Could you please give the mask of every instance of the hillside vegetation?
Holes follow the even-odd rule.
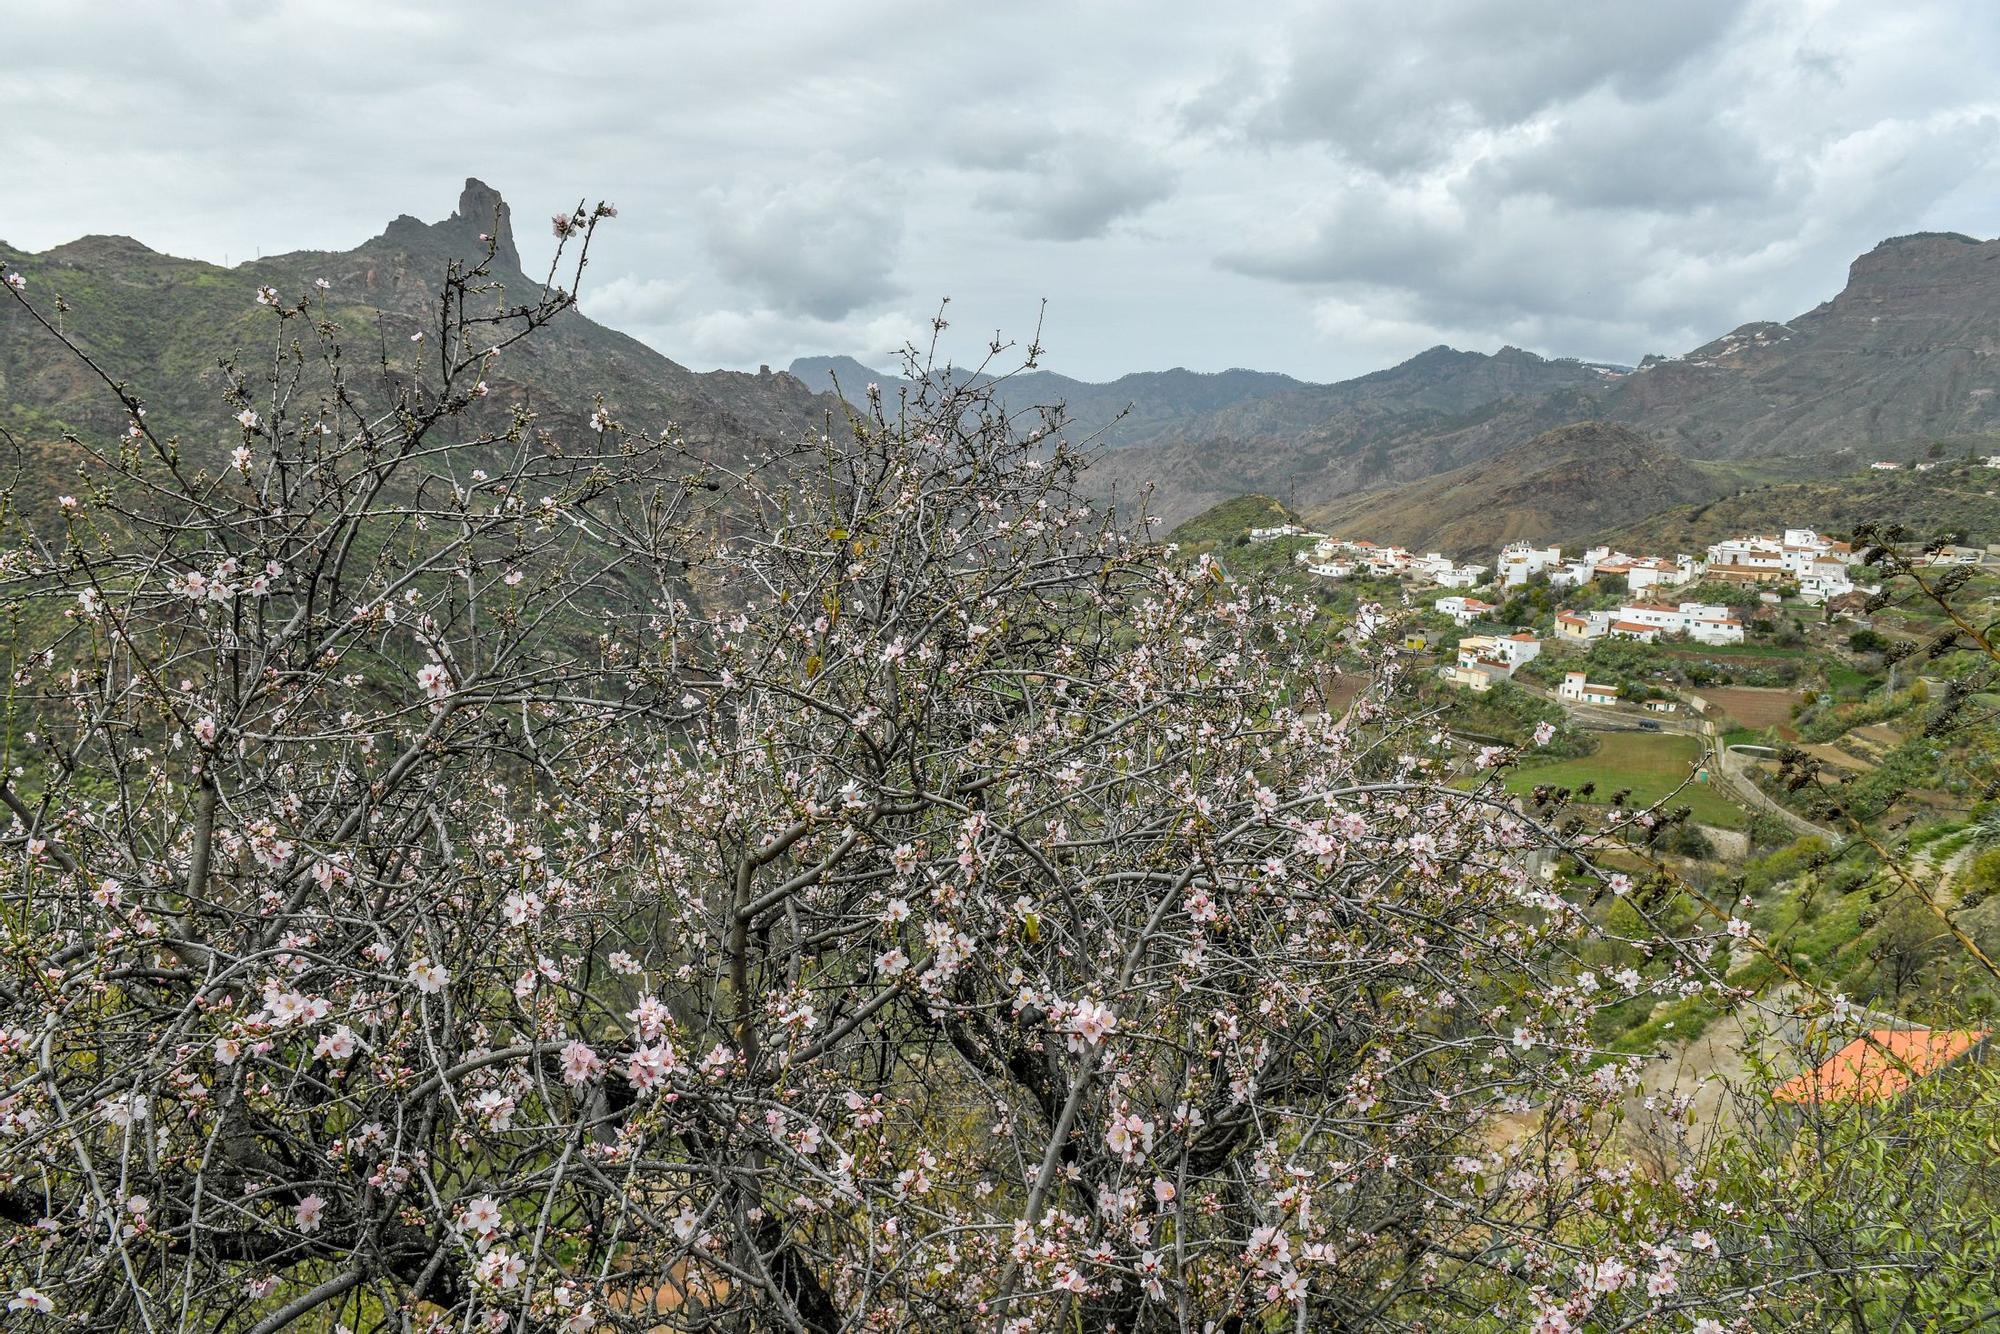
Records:
[[[1697,467],[1629,427],[1588,421],[1550,431],[1481,462],[1417,482],[1352,497],[1311,513],[1312,522],[1330,532],[1467,558],[1491,555],[1499,546],[1516,539],[1568,543],[1669,507],[1716,497],[1720,485]]]
[[[2000,471],[1962,462],[1942,465],[1927,473],[1866,471],[1809,481],[1796,481],[1753,487],[1701,502],[1677,506],[1624,523],[1604,526],[1600,535],[1610,543],[1636,551],[1694,551],[1731,536],[1787,525],[1812,527],[1828,533],[1845,533],[1864,521],[1897,522],[1918,537],[1949,536],[1980,544],[2000,538]]]

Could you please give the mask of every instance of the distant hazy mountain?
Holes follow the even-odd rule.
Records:
[[[1885,240],[1851,264],[1846,287],[1835,298],[1788,322],[1748,324],[1675,360],[1649,358],[1639,372],[1619,382],[1607,398],[1605,415],[1642,425],[1686,453],[1734,457],[1822,452],[2000,430],[2000,240],[1983,242],[1959,234],[1924,233]]]
[[[1077,424],[1080,439],[1102,431],[1101,444],[1108,446],[1155,443],[1183,432],[1189,424],[1242,405],[1307,387],[1306,383],[1281,374],[1235,369],[1206,374],[1177,368],[1168,371],[1133,373],[1107,383],[1086,382],[1048,371],[1022,371],[1007,378],[1003,399],[1016,408],[1064,403]],[[858,404],[871,382],[891,396],[908,383],[898,374],[869,368],[849,356],[796,358],[789,373],[820,392],[839,392]]]
[[[1153,448],[1120,450],[1093,468],[1091,482],[1104,495],[1132,496],[1151,486],[1149,508],[1170,526],[1225,498],[1246,493],[1267,494],[1302,512],[1312,512],[1347,494],[1425,477],[1481,458],[1555,425],[1586,418],[1606,371],[1571,360],[1548,360],[1511,347],[1491,355],[1436,348],[1388,370],[1333,385],[1310,386],[1203,416]]]
[[[1486,451],[1480,423],[1500,403],[1522,396],[1536,401],[1554,390],[1600,386],[1620,369],[1542,357],[1510,346],[1490,355],[1438,346],[1391,368],[1333,384],[1316,384],[1281,375],[1234,370],[1209,375],[1185,370],[1131,374],[1101,385],[1034,371],[1009,379],[1002,395],[1015,407],[1065,402],[1084,437],[1099,429],[1109,452],[1088,479],[1100,494],[1133,497],[1156,484],[1149,508],[1171,525],[1231,496],[1260,491],[1306,507],[1367,486],[1421,476]],[[836,378],[843,392],[858,400],[870,382],[892,395],[904,382],[844,356],[795,360],[791,373],[814,388],[832,390]],[[1413,432],[1432,443],[1414,463],[1395,459],[1388,446]],[[1574,419],[1564,406],[1555,419]]]

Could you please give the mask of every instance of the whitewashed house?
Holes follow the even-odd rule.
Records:
[[[1479,692],[1488,691],[1496,681],[1511,679],[1518,667],[1540,654],[1540,644],[1532,634],[1517,633],[1504,636],[1469,636],[1459,640],[1455,663],[1440,668],[1438,676],[1446,682]]]
[[[1508,635],[1483,635],[1469,636],[1460,640],[1457,647],[1458,665],[1466,667],[1481,661],[1496,663],[1504,668],[1509,677],[1523,664],[1539,656],[1541,645],[1534,635],[1523,631]]]
[[[1615,705],[1618,701],[1619,687],[1589,682],[1586,673],[1581,671],[1572,671],[1567,673],[1557,692],[1560,699],[1571,702],[1599,705]]]
[[[1400,577],[1432,582],[1451,587],[1475,587],[1485,573],[1484,566],[1459,567],[1441,553],[1433,552],[1417,555],[1397,546],[1380,544],[1362,539],[1327,538],[1319,540],[1307,558],[1308,569],[1319,574],[1321,566],[1347,565],[1363,569],[1379,577]]]
[[[1748,584],[1796,583],[1802,600],[1813,604],[1853,589],[1848,570],[1857,557],[1849,544],[1826,538],[1809,528],[1786,528],[1780,536],[1745,536],[1714,544],[1709,549],[1708,576],[1718,581]]]
[[[1678,554],[1672,562],[1660,557],[1641,556],[1628,558],[1624,571],[1629,591],[1636,594],[1655,587],[1674,587],[1699,580],[1706,566],[1687,554]]]
[[[1561,549],[1556,546],[1538,548],[1527,542],[1516,542],[1502,549],[1496,564],[1500,580],[1505,587],[1519,587],[1535,574],[1555,571],[1562,563]]]
[[[1604,633],[1606,637],[1613,638],[1632,639],[1647,643],[1655,643],[1662,632],[1659,626],[1627,619],[1615,615],[1607,622]]]
[[[1488,572],[1488,566],[1476,564],[1454,565],[1435,576],[1435,582],[1444,587],[1455,588],[1472,588],[1480,586],[1486,579]]]
[[[1466,626],[1493,613],[1498,609],[1496,604],[1488,603],[1475,597],[1453,595],[1438,599],[1434,606],[1439,613],[1448,616],[1460,627]]]
[[[1440,574],[1450,571],[1453,567],[1453,561],[1437,552],[1430,552],[1420,556],[1410,555],[1404,563],[1404,571],[1415,576],[1435,581]]]
[[[1685,634],[1698,642],[1711,645],[1741,643],[1744,637],[1744,626],[1725,606],[1695,602],[1669,603],[1638,602],[1621,605],[1610,627],[1611,634],[1627,634],[1650,641],[1654,636],[1638,633],[1647,630],[1666,635]]]
[[[1311,533],[1300,525],[1288,523],[1281,525],[1266,527],[1252,527],[1248,533],[1249,542],[1259,544],[1290,537],[1308,537],[1321,535]]]

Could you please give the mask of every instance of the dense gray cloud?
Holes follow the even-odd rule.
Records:
[[[1141,144],[1092,136],[1073,136],[1060,139],[1053,147],[1024,154],[1004,172],[1002,180],[979,196],[982,203],[1017,220],[1023,235],[1036,240],[1073,241],[1101,236],[1119,219],[1133,216],[1170,195],[1176,182],[1174,169]]]
[[[706,191],[701,199],[706,250],[721,278],[763,300],[771,309],[835,321],[858,309],[879,304],[897,294],[893,275],[902,232],[902,207],[892,175],[873,165],[853,171],[816,161],[801,178],[785,185],[764,180],[741,187]]]
[[[947,23],[916,0],[668,6],[637,0],[557,8],[532,0],[396,5],[384,0],[200,0],[174,8],[104,2],[21,8],[0,47],[0,123],[7,124],[0,239],[34,250],[89,232],[129,233],[160,249],[233,263],[261,251],[353,246],[400,213],[442,217],[468,173],[498,186],[523,220],[603,197],[622,209],[594,252],[585,310],[694,366],[777,364],[814,351],[887,359],[947,297],[968,354],[996,328],[1024,334],[1048,297],[1049,366],[1091,377],[1166,365],[1267,367],[1319,379],[1363,372],[1440,341],[1624,360],[1691,347],[1747,319],[1796,315],[1838,290],[1849,259],[1885,236],[1921,229],[2000,231],[1999,14],[1982,0],[1685,0],[1671,5],[1285,0],[1249,8],[1164,0],[957,9]],[[524,221],[519,242],[531,267],[552,242]]]
[[[1251,136],[1330,145],[1372,168],[1395,171],[1433,167],[1452,160],[1468,135],[1522,125],[1542,113],[1602,89],[1622,97],[1649,98],[1671,88],[1687,63],[1723,42],[1743,8],[1734,0],[1684,0],[1668,5],[1603,5],[1551,0],[1496,5],[1475,0],[1410,6],[1350,3],[1321,8],[1292,30],[1285,60],[1265,97],[1248,99],[1246,130]]]

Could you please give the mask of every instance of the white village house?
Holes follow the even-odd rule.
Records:
[[[1436,611],[1450,618],[1460,627],[1464,627],[1497,611],[1497,605],[1469,596],[1455,595],[1439,598],[1434,605]]]
[[[1557,691],[1559,699],[1571,702],[1599,705],[1615,705],[1618,701],[1619,687],[1589,682],[1586,673],[1581,671],[1569,671]]]
[[[1300,525],[1289,523],[1268,527],[1253,527],[1247,532],[1250,543],[1259,544],[1290,537],[1318,537],[1322,534],[1310,532]]]
[[[1619,625],[1635,625],[1653,628],[1664,634],[1685,634],[1698,642],[1711,645],[1741,643],[1744,638],[1744,626],[1726,606],[1694,602],[1670,603],[1627,603],[1620,607],[1614,629]]]
[[[1467,636],[1458,642],[1457,655],[1460,665],[1468,665],[1471,661],[1484,660],[1496,662],[1505,667],[1509,676],[1521,665],[1539,656],[1541,645],[1534,635],[1523,631],[1507,635],[1485,635]]]
[[[1808,528],[1786,528],[1780,536],[1744,536],[1713,544],[1708,549],[1708,578],[1721,582],[1756,584],[1771,583],[1797,583],[1802,601],[1816,603],[1853,589],[1847,569],[1857,557],[1848,543],[1831,540]]]
[[[1711,645],[1741,643],[1744,637],[1744,625],[1725,606],[1695,602],[1669,603],[1631,602],[1614,609],[1583,612],[1563,611],[1555,617],[1555,636],[1568,642],[1587,643],[1606,637],[1635,639],[1650,643],[1668,635],[1684,634],[1698,642]]]
[[[1674,587],[1699,580],[1706,566],[1685,553],[1672,560],[1649,556],[1631,556],[1600,547],[1586,553],[1585,561],[1590,571],[1586,578],[1615,574],[1625,577],[1629,592],[1637,594],[1654,587]]]
[[[1539,655],[1541,646],[1533,634],[1521,632],[1503,636],[1467,636],[1459,641],[1455,664],[1439,668],[1440,679],[1477,691],[1487,691],[1496,680],[1511,679],[1518,667]]]
[[[1475,588],[1485,582],[1489,572],[1487,566],[1476,564],[1467,564],[1455,566],[1434,576],[1435,582],[1441,586],[1452,588]]]
[[[1311,573],[1328,577],[1345,577],[1361,569],[1379,577],[1403,577],[1453,587],[1474,587],[1484,579],[1485,566],[1459,566],[1441,553],[1433,552],[1418,555],[1399,547],[1363,540],[1322,537],[1310,551],[1299,553],[1296,559]]]
[[[1602,545],[1585,550],[1579,557],[1565,560],[1559,547],[1540,548],[1519,541],[1504,548],[1497,559],[1503,586],[1516,587],[1537,573],[1547,573],[1552,588],[1577,587],[1601,575],[1623,575],[1631,592],[1638,593],[1653,587],[1677,586],[1700,579],[1704,564],[1692,556],[1682,553],[1670,560],[1662,557],[1629,554]]]
[[[1555,546],[1538,548],[1527,542],[1515,542],[1503,548],[1495,564],[1502,585],[1509,588],[1521,586],[1535,574],[1552,571],[1561,564],[1561,549]]]

